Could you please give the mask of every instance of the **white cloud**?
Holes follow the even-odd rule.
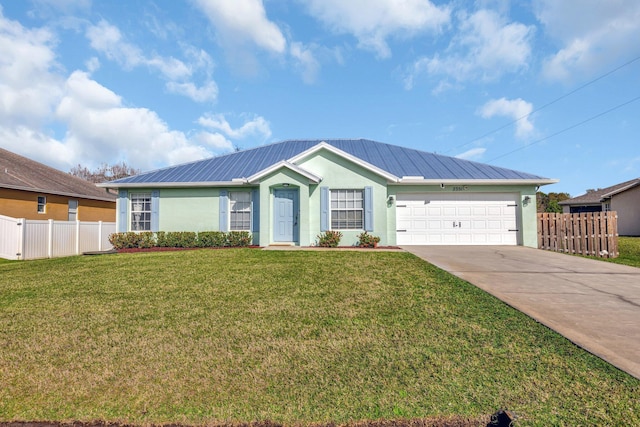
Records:
[[[221,43],[226,46],[232,46],[249,42],[265,50],[273,53],[282,54],[286,52],[287,42],[279,27],[268,19],[262,0],[195,0],[195,2],[213,24]]]
[[[58,106],[57,118],[67,124],[67,132],[64,143],[71,149],[75,157],[83,159],[98,159],[126,157],[129,163],[143,169],[208,157],[210,153],[205,148],[192,144],[182,132],[170,130],[167,124],[159,118],[155,112],[144,108],[125,108],[119,96],[90,78],[86,72],[76,71],[68,78],[65,88],[65,95]]]
[[[459,154],[455,156],[457,158],[467,160],[472,160],[476,161],[481,160],[483,156],[486,151],[486,148],[485,148],[477,147],[479,148],[474,148],[467,151]]]
[[[576,73],[589,76],[640,53],[638,43],[628,42],[632,40],[640,40],[640,3],[636,0],[620,0],[605,2],[598,0],[537,0],[534,7],[537,18],[544,26],[547,33],[561,45],[558,51],[546,59],[543,66],[543,74],[548,78],[554,80],[566,80],[575,77]]]
[[[208,114],[198,118],[198,123],[202,126],[222,133],[228,137],[234,139],[243,139],[249,137],[257,137],[263,140],[267,140],[271,135],[270,123],[262,117],[258,116],[246,121],[243,125],[237,128],[232,127],[223,114]]]
[[[479,10],[472,14],[462,13],[458,14],[459,32],[452,40],[444,55],[437,54],[433,56],[420,58],[410,68],[404,81],[406,89],[411,89],[418,77],[425,73],[431,76],[443,76],[443,80],[437,85],[441,90],[450,86],[449,79],[459,82],[463,82],[473,79],[481,79],[485,81],[491,81],[499,78],[506,73],[519,71],[527,67],[527,63],[531,55],[531,41],[535,28],[516,22],[509,22],[495,11],[487,10]]]
[[[199,88],[192,82],[179,83],[175,82],[167,82],[166,86],[169,92],[184,95],[197,102],[216,101],[218,94],[218,88],[214,81],[209,81]]]
[[[63,170],[78,164],[95,167],[101,164],[125,161],[133,167],[147,169],[209,157],[214,152],[229,151],[232,147],[213,136],[205,139],[207,132],[201,132],[191,137],[180,131],[173,130],[153,111],[143,108],[126,108],[121,96],[92,79],[88,72],[76,71],[65,77],[63,69],[55,61],[55,34],[41,29],[30,29],[4,17],[0,8],[0,146],[14,152]],[[88,69],[96,69],[100,64],[93,58],[88,61]],[[53,128],[62,133],[56,135]]]
[[[17,22],[4,18],[0,7],[0,126],[17,125],[37,126],[49,116],[60,95],[60,86],[62,79],[52,72],[59,66],[55,61],[55,36],[47,30],[42,29],[30,30],[23,27]]]
[[[450,22],[450,10],[448,6],[438,7],[429,0],[405,0],[400,2],[393,0],[304,0],[311,14],[337,33],[343,33],[351,34],[358,39],[359,47],[374,51],[380,58],[387,58],[392,54],[386,39],[392,36],[408,37],[426,31],[438,32]]]
[[[222,152],[234,150],[234,144],[228,139],[220,133],[213,133],[202,131],[198,132],[194,138],[199,144],[211,147],[216,151]]]
[[[118,28],[103,20],[96,25],[87,28],[86,34],[92,47],[96,50],[104,54],[107,58],[117,62],[125,69],[129,70],[141,66],[146,66],[159,72],[168,80],[166,86],[169,92],[186,96],[197,102],[215,102],[218,94],[217,84],[209,78],[213,66],[213,62],[209,55],[202,50],[189,46],[183,48],[185,55],[191,59],[190,64],[172,57],[163,57],[158,55],[146,56],[142,50],[135,45],[124,40]],[[191,80],[194,74],[202,69],[206,76],[204,83],[199,87]]]
[[[309,84],[315,82],[319,71],[320,65],[318,61],[315,57],[311,49],[298,42],[292,42],[290,48],[290,54],[294,59],[298,68],[300,71],[304,82]]]
[[[497,116],[501,116],[510,118],[515,122],[516,130],[516,136],[521,139],[529,137],[533,134],[534,130],[533,124],[530,120],[530,115],[533,110],[533,105],[519,98],[507,101],[506,97],[489,101],[478,110],[478,114],[482,117],[487,119]]]

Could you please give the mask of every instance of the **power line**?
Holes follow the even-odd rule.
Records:
[[[588,82],[565,94],[520,117],[506,124],[473,139],[461,145],[451,148],[443,153],[448,153],[471,144],[497,132],[511,126],[535,113],[564,99],[604,78],[633,63],[640,60],[640,55],[603,74]]]
[[[566,132],[600,117],[634,102],[640,100],[640,95],[630,100],[590,117],[580,122],[563,129],[545,137],[513,150],[503,154],[488,161],[488,162],[492,162],[498,159],[502,158],[515,152],[520,151],[531,146],[547,140],[558,135]]]

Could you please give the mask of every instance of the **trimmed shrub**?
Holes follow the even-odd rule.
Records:
[[[251,234],[247,231],[232,231],[227,233],[227,238],[228,246],[235,247],[245,247],[250,245],[252,241]]]
[[[134,232],[126,232],[122,233],[113,233],[109,235],[109,241],[115,249],[134,248],[138,247],[140,239],[138,233]]]
[[[137,233],[138,235],[138,248],[151,248],[156,246],[156,240],[155,235],[153,232],[149,231],[144,231],[146,232],[141,232]]]
[[[380,237],[373,235],[368,234],[366,231],[358,235],[359,240],[358,242],[358,246],[361,247],[373,248],[376,247],[380,240]]]
[[[160,231],[156,233],[156,245],[159,247],[168,247],[166,235],[166,232],[162,231]]]
[[[199,232],[197,236],[197,243],[199,247],[223,247],[227,245],[227,236],[224,232],[216,231],[208,231],[204,232]]]
[[[341,232],[329,230],[317,236],[318,240],[318,246],[323,247],[337,247],[340,241],[343,236]]]
[[[165,241],[166,247],[170,247],[191,248],[197,247],[197,241],[195,232],[165,232]]]

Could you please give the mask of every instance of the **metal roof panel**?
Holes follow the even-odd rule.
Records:
[[[324,140],[289,140],[193,162],[169,167],[113,181],[112,184],[120,184],[222,182],[249,177],[279,162],[288,160],[322,142],[326,143],[389,173],[398,177],[407,176],[423,176],[425,180],[441,179],[452,180],[485,180],[489,179],[526,180],[546,179],[541,176],[443,155],[364,139],[333,139]]]

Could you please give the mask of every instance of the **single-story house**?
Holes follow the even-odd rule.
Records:
[[[625,236],[640,236],[640,178],[636,178],[616,185],[601,189],[587,191],[585,194],[560,202],[564,213],[602,212],[603,211],[616,211],[618,216],[618,234]]]
[[[73,220],[114,222],[116,218],[116,195],[108,192],[103,188],[99,188],[94,184],[27,158],[0,148],[0,215],[16,218],[23,218],[33,220],[46,220],[50,219],[64,221]]]
[[[380,245],[456,244],[461,245],[514,245],[537,246],[536,191],[540,186],[558,181],[531,174],[427,152],[363,139],[290,140],[189,163],[156,170],[98,185],[119,190],[117,222],[118,231],[142,230],[161,231],[219,231],[246,230],[252,233],[254,244],[262,246],[281,244],[307,246],[316,244],[318,235],[327,230],[337,230],[343,234],[341,245],[356,245],[359,234],[366,231],[381,238]]]

